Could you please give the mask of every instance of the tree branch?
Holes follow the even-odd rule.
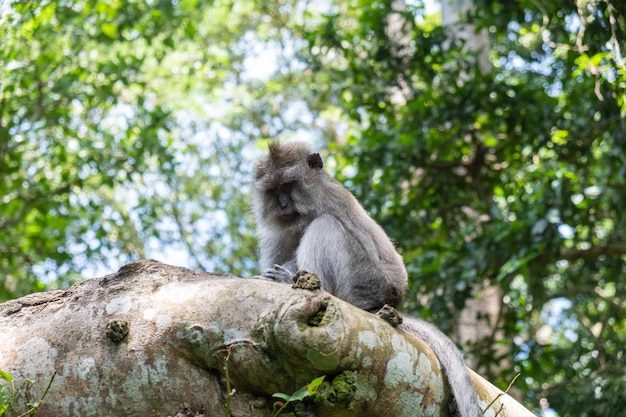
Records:
[[[559,259],[570,261],[574,261],[579,259],[588,260],[596,259],[601,256],[615,257],[624,256],[626,255],[626,243],[609,243],[609,244],[593,246],[587,249],[562,249],[559,255]]]
[[[16,387],[33,379],[32,393],[41,393],[50,385],[45,400],[38,409],[37,416],[82,415],[128,416],[133,415],[225,415],[226,406],[230,417],[247,416],[267,417],[272,415],[273,393],[291,394],[323,374],[325,380],[313,401],[302,401],[300,405],[312,415],[376,417],[383,415],[449,417],[450,391],[435,355],[426,343],[377,317],[340,300],[321,290],[295,289],[288,285],[265,281],[200,273],[151,261],[141,261],[124,266],[117,273],[75,284],[70,290],[35,294],[0,304],[0,369],[13,375]],[[472,379],[488,415],[510,416],[531,417],[531,412],[474,373]],[[18,410],[28,405],[21,396],[13,407]]]

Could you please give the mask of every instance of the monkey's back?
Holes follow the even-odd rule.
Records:
[[[309,270],[306,266],[314,268],[310,271],[322,276],[322,286],[326,280],[327,290],[342,299],[369,311],[377,310],[385,304],[397,307],[403,301],[407,287],[407,275],[402,258],[397,252],[393,244],[382,228],[365,211],[352,194],[333,178],[324,172],[325,192],[324,204],[320,205],[322,211],[306,228],[297,253],[298,266],[302,269]]]

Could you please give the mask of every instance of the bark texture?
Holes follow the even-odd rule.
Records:
[[[433,353],[422,341],[393,327],[381,319],[346,303],[321,290],[294,289],[287,285],[264,281],[200,273],[151,261],[141,261],[124,266],[115,274],[82,282],[68,290],[35,294],[0,304],[0,369],[13,375],[19,395],[14,408],[18,414],[26,409],[24,393],[28,391],[32,400],[38,398],[53,380],[36,416],[188,416],[193,415],[224,416],[228,404],[230,416],[268,416],[272,414],[273,394],[279,392],[290,394],[318,376],[327,375],[318,393],[281,413],[302,416],[446,416],[449,391]],[[499,397],[485,415],[513,416],[532,416],[529,412],[505,394]],[[476,375],[475,382],[485,407],[502,393]],[[29,390],[21,390],[27,379],[34,381]]]

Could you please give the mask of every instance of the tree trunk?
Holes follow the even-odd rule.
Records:
[[[500,286],[485,281],[480,288],[475,288],[473,292],[474,297],[465,301],[465,306],[461,313],[458,329],[458,340],[463,347],[476,346],[473,352],[481,352],[487,350],[496,349],[496,357],[508,357],[510,349],[505,346],[496,346],[495,341],[504,339],[499,320],[501,320],[503,291]],[[466,16],[475,7],[472,0],[442,0],[442,24],[446,29],[451,40],[463,40],[465,49],[473,53],[476,64],[482,73],[487,73],[491,71],[491,65],[489,61],[489,38],[484,30],[477,32],[475,26],[468,22]],[[496,374],[512,365],[510,361],[503,361],[496,364],[482,363],[481,355],[469,355],[467,360],[472,367],[488,370]],[[462,72],[459,75],[458,82],[463,83],[469,81],[474,75]]]
[[[486,32],[482,30],[476,33],[475,26],[467,22],[464,16],[475,8],[472,0],[442,0],[442,24],[447,30],[448,36],[452,39],[458,39],[463,41],[467,50],[477,53],[476,59],[480,69],[483,73],[487,73],[491,71],[491,65],[489,59],[489,39]],[[469,76],[469,74],[464,75]]]
[[[424,342],[396,328],[379,318],[346,303],[321,290],[294,289],[285,284],[200,273],[151,261],[141,261],[124,266],[115,274],[78,283],[68,290],[34,294],[0,305],[0,369],[12,375],[17,395],[10,410],[15,416],[27,411],[27,405],[41,398],[48,384],[49,388],[36,416],[200,416],[267,416],[272,415],[273,393],[291,394],[315,378],[325,374],[325,381],[311,397],[288,405],[298,407],[299,415],[346,416],[446,416],[449,391],[433,352]],[[530,412],[504,394],[491,407],[487,414],[492,416],[504,406],[500,416],[532,416]],[[474,374],[474,382],[485,407],[502,392]],[[7,382],[3,381],[4,390],[12,390]]]

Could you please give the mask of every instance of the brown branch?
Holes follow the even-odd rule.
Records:
[[[626,255],[626,243],[608,243],[610,244],[593,246],[588,249],[564,249],[560,251],[559,259],[570,261],[574,261],[579,259],[588,260],[595,259],[601,256],[617,257]]]
[[[317,401],[303,404],[311,415],[375,417],[384,415],[414,417],[421,406],[435,411],[431,414],[448,415],[448,388],[435,354],[426,342],[320,290],[305,290],[278,283],[201,273],[152,261],[142,261],[123,266],[117,273],[79,283],[67,291],[36,295],[0,304],[0,327],[3,338],[0,344],[0,368],[11,371],[15,387],[33,379],[33,388],[48,393],[36,412],[38,417],[66,416],[68,407],[75,415],[142,415],[149,409],[151,415],[227,415],[226,404],[239,415],[247,415],[249,409],[258,417],[274,416],[272,395],[277,392],[288,392],[321,375],[327,375],[328,391],[342,390],[341,398],[326,394]],[[482,404],[490,404],[486,415],[493,415],[501,408],[508,417],[532,417],[531,413],[478,375],[471,373]],[[26,408],[28,400],[23,394],[15,403],[19,409]],[[362,340],[353,336],[366,333],[373,336]],[[186,387],[171,390],[167,396],[162,393],[169,387]],[[70,366],[63,364],[78,364],[80,373]],[[313,316],[324,320],[320,323],[312,323]],[[397,401],[399,395],[410,400],[404,401]],[[138,390],[126,389],[130,383]],[[119,404],[126,405],[121,414]],[[105,389],[92,390],[95,385]],[[148,371],[150,378],[142,378]]]

